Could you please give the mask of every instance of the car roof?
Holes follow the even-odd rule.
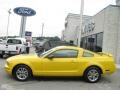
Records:
[[[54,48],[57,49],[75,49],[82,50],[84,49],[79,47],[73,46],[58,46]]]
[[[9,38],[7,39],[12,39],[21,40],[26,41],[26,39],[24,38]]]

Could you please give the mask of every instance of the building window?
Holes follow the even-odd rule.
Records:
[[[103,38],[103,33],[99,33],[98,35],[97,33],[96,40],[96,52],[101,52],[102,50]]]
[[[81,46],[82,48],[96,52],[102,52],[103,36],[103,32],[95,34],[89,36],[83,37],[81,40]]]
[[[73,45],[74,43],[74,41],[72,40],[70,40],[70,44]]]
[[[83,32],[85,33],[93,31],[95,28],[95,23],[93,22],[89,22],[88,24],[84,25],[84,31]]]

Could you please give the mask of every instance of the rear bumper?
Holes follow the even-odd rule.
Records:
[[[15,55],[19,54],[18,51],[0,51],[0,55],[5,55],[3,54],[11,55]]]
[[[115,64],[110,67],[105,69],[104,74],[112,74],[116,72],[116,68],[117,69]]]

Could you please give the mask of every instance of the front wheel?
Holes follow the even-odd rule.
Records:
[[[20,48],[19,53],[20,55],[22,52]]]
[[[13,71],[13,77],[17,80],[21,81],[25,81],[29,79],[31,76],[31,69],[25,65],[19,65],[15,67]]]
[[[3,58],[3,55],[0,55],[0,58]]]
[[[94,83],[99,81],[101,77],[101,73],[99,68],[95,67],[91,67],[87,69],[84,74],[84,78],[87,82]]]

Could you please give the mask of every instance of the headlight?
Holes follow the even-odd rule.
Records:
[[[7,60],[6,63],[8,67],[10,64]]]

